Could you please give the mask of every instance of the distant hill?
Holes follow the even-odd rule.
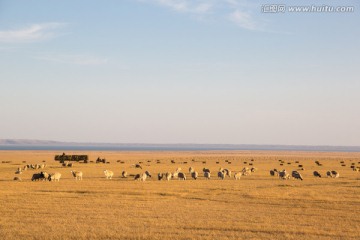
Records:
[[[18,139],[0,139],[0,150],[105,150],[122,150],[126,151],[139,150],[171,150],[176,151],[211,150],[261,150],[284,151],[325,151],[329,152],[333,151],[350,152],[360,152],[360,146],[316,146],[294,145],[267,145],[245,144],[157,144],[135,143],[95,143],[73,142],[50,141],[46,140]]]

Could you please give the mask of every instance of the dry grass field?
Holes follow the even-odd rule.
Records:
[[[98,156],[107,160],[109,164],[77,163],[71,168],[62,167],[60,163],[53,160],[55,155],[62,152],[40,151],[0,151],[0,239],[276,239],[360,239],[360,173],[351,170],[351,164],[360,166],[360,153],[281,152],[259,151],[157,152],[65,152],[69,154],[87,154],[93,162]],[[14,175],[17,168],[26,164],[42,163],[44,160],[48,166],[44,169],[49,173],[58,172],[62,174],[61,182],[31,181],[32,174],[40,170],[28,170],[20,175]],[[216,172],[221,167],[235,171],[239,171],[250,163],[259,170],[248,176],[243,176],[237,181],[232,178],[217,180]],[[300,170],[304,180],[281,180],[277,177],[270,176],[269,170],[275,168],[291,171],[299,169],[298,164],[303,164],[305,170]],[[151,172],[153,177],[146,182],[134,181],[133,177],[121,178],[121,172],[126,169],[130,175],[143,172],[131,166],[139,161],[143,162],[143,169]],[[168,181],[157,181],[157,172],[173,171],[180,166],[189,178],[185,181],[174,180]],[[72,169],[83,171],[84,176],[82,181],[75,181],[70,173]],[[187,169],[191,166],[201,174],[198,180],[191,179]],[[202,172],[203,167],[211,168],[212,176],[210,180],[204,180]],[[340,174],[339,178],[326,178],[326,170],[337,170]],[[115,175],[113,179],[107,181],[102,171],[106,169],[114,171]],[[324,178],[314,178],[313,170],[319,171]],[[14,176],[21,176],[22,182],[13,181]],[[285,161],[284,165],[280,167],[279,158]],[[317,159],[323,166],[315,165]],[[343,160],[345,166],[340,166]]]

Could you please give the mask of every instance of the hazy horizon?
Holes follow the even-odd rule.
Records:
[[[313,145],[360,146],[360,57],[359,1],[323,0],[295,1],[195,0],[58,1],[6,1],[0,1],[0,130],[2,139],[34,139],[72,142],[161,143],[292,145]],[[356,11],[349,13],[262,13],[262,5],[283,3],[287,5],[317,5],[354,6]]]
[[[293,148],[293,147],[302,149],[301,148],[305,147],[306,149],[337,148],[352,148],[358,151],[360,150],[360,145],[302,145],[280,144],[257,144],[245,143],[241,144],[225,143],[220,144],[214,143],[197,143],[189,142],[167,143],[163,143],[159,142],[155,143],[137,142],[95,142],[87,141],[89,142],[75,141],[66,141],[50,140],[28,139],[0,139],[0,145],[13,145],[24,146],[28,145],[35,146],[58,146],[72,146],[70,145],[79,146],[96,146],[107,145],[111,146],[122,145],[137,146],[135,145],[143,146],[157,146],[155,145],[164,146],[193,146],[216,147],[224,146],[227,147],[235,146],[242,147],[251,147],[248,149],[259,147],[272,147],[275,149],[278,147],[282,148],[287,147]]]

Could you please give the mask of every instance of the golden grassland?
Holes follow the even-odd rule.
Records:
[[[88,154],[91,161],[99,157],[107,159],[111,164],[87,164],[75,163],[72,169],[84,171],[83,181],[74,181],[69,168],[61,167],[60,163],[53,160],[55,155],[62,152],[46,151],[0,151],[0,239],[244,239],[299,239],[360,239],[360,173],[353,171],[350,167],[352,163],[360,167],[360,153],[279,152],[263,151],[216,151],[172,152],[165,151],[153,152],[112,152],[108,151],[68,152],[66,154]],[[26,164],[42,163],[44,160],[48,166],[44,169],[49,173],[58,172],[62,174],[61,182],[30,182],[32,174],[41,170],[29,170],[20,175],[14,175],[17,168]],[[219,167],[227,168],[233,171],[239,171],[250,162],[259,170],[249,176],[243,176],[238,182],[233,179],[218,180],[215,175]],[[271,168],[297,170],[300,163],[306,169],[300,172],[305,180],[281,180],[268,174]],[[132,177],[120,178],[121,172],[125,170],[131,174],[142,173],[140,169],[133,168],[132,164],[143,161],[143,169],[151,172],[153,177],[146,182],[134,181]],[[189,178],[185,181],[174,180],[168,181],[158,181],[156,176],[158,172],[174,171],[180,166]],[[326,170],[337,170],[340,174],[340,178],[315,178],[312,174],[315,169],[325,176]],[[187,171],[191,165],[201,174],[198,180],[191,180]],[[211,168],[213,177],[209,180],[204,179],[201,171],[203,167]],[[115,175],[112,180],[106,180],[102,171],[106,169],[114,171]],[[20,182],[13,181],[14,176],[19,176],[24,180]],[[279,166],[279,158],[285,161],[284,166]],[[317,159],[323,166],[315,165]],[[341,166],[340,161],[344,161],[346,166]],[[121,164],[116,161],[121,160],[126,163]],[[225,160],[231,161],[230,165]]]

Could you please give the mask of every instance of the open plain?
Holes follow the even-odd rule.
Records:
[[[88,154],[92,163],[74,163],[74,167],[64,167],[54,159],[54,155],[63,152],[47,151],[0,151],[0,239],[276,239],[360,239],[360,172],[352,170],[351,166],[360,167],[360,153],[330,152],[215,151],[173,152],[169,151],[129,152],[92,151],[66,152],[68,154]],[[236,181],[233,177],[223,180],[217,179],[217,172],[220,167],[229,169],[234,173],[246,167],[256,167],[257,171]],[[275,168],[289,171],[298,170],[305,180],[282,180],[275,176],[270,176],[269,171]],[[188,180],[157,181],[158,172],[175,171],[179,166],[186,175]],[[59,172],[62,176],[59,182],[39,181],[31,181],[32,175],[40,171]],[[125,169],[131,176],[148,170],[152,174],[152,178],[143,181],[134,181],[134,176],[120,177]],[[27,170],[19,174],[15,174],[18,167],[46,162],[46,167],[42,170]],[[83,171],[83,181],[75,180],[71,174],[71,170]],[[325,172],[329,170],[335,170],[340,174],[340,178],[327,178]],[[195,180],[191,178],[188,170],[190,166],[199,172],[199,178]],[[211,180],[206,180],[203,176],[202,170],[205,166],[211,170]],[[105,179],[104,169],[114,171],[113,179]],[[105,158],[108,164],[95,163],[96,157]],[[313,177],[313,170],[322,174],[322,178]],[[133,164],[140,163],[144,169],[135,168]],[[20,177],[23,181],[13,181],[14,176]],[[314,162],[319,161],[322,167]]]

